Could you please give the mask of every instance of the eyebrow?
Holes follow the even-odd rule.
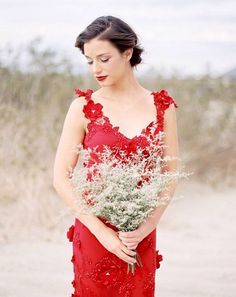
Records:
[[[103,55],[110,54],[108,53],[103,53],[96,56],[99,57]],[[85,57],[90,58],[89,56],[85,55]]]

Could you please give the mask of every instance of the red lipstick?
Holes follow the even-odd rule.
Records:
[[[96,76],[97,80],[101,81],[106,79],[107,76],[97,76],[97,78]]]

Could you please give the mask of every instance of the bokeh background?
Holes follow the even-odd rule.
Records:
[[[157,247],[164,258],[156,274],[156,297],[234,297],[236,290],[235,224],[236,170],[236,1],[200,0],[196,2],[181,0],[160,1],[106,0],[97,1],[56,0],[49,1],[41,0],[0,0],[0,137],[1,141],[0,162],[1,169],[0,190],[0,297],[32,297],[71,296],[73,274],[71,261],[72,247],[66,237],[67,230],[74,221],[70,214],[64,214],[66,205],[52,187],[54,157],[67,110],[74,96],[74,88],[98,90],[99,86],[88,71],[86,60],[74,45],[76,37],[88,24],[101,15],[114,15],[129,23],[139,36],[140,42],[145,49],[142,64],[134,71],[143,86],[151,90],[166,89],[178,105],[177,114],[180,155],[186,170],[194,173],[189,180],[181,181],[172,202],[168,207],[157,227]]]

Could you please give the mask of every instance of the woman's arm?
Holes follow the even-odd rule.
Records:
[[[164,116],[164,133],[165,131],[164,143],[167,147],[164,148],[164,156],[162,157],[168,156],[175,157],[179,158],[179,146],[178,139],[177,124],[176,113],[175,109],[174,104],[171,104],[168,109],[166,109]],[[156,227],[162,215],[170,202],[175,192],[177,186],[177,182],[173,180],[165,191],[161,192],[160,197],[170,196],[168,204],[162,205],[156,208],[154,212],[152,217],[150,217],[150,220],[153,221],[154,226]],[[165,166],[163,166],[161,172],[167,172],[176,171],[178,168],[178,159],[172,159],[174,160],[165,161]]]
[[[102,228],[105,226],[101,220],[96,217],[92,215],[78,214],[78,209],[76,213],[76,205],[72,186],[68,177],[69,170],[74,168],[76,164],[79,157],[77,153],[73,151],[73,147],[78,144],[82,142],[85,135],[84,123],[85,119],[83,112],[83,107],[86,102],[84,97],[80,97],[73,100],[70,106],[67,114],[65,119],[61,135],[57,149],[55,159],[53,173],[53,185],[56,191],[60,197],[64,200],[71,210],[73,212],[75,212],[78,219],[94,234],[98,232]]]
[[[146,221],[141,224],[135,231],[129,232],[120,232],[119,237],[126,246],[131,249],[135,249],[140,241],[141,241],[156,228],[156,227],[173,196],[177,186],[177,182],[171,182],[168,187],[165,191],[161,192],[160,197],[165,197],[166,195],[170,197],[168,204],[158,206],[152,213],[152,216],[148,217]],[[177,125],[176,114],[174,104],[170,104],[164,115],[164,133],[165,131],[164,143],[167,147],[164,148],[163,157],[168,156],[179,157],[179,148],[177,130]],[[162,167],[162,172],[171,171],[175,171],[178,166],[178,160],[174,159],[165,162],[165,166]]]

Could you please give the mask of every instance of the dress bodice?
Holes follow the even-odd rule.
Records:
[[[150,134],[152,126],[154,128],[155,134],[163,130],[164,126],[164,114],[166,109],[173,103],[175,107],[178,107],[173,99],[166,90],[157,91],[150,92],[153,97],[153,101],[156,108],[156,119],[152,121],[144,128],[142,130],[140,134],[130,138],[126,136],[120,131],[118,126],[113,126],[110,121],[108,117],[104,115],[103,110],[103,105],[100,103],[95,103],[91,97],[93,91],[92,89],[88,89],[84,91],[78,88],[74,91],[79,97],[84,96],[86,100],[86,104],[84,105],[83,110],[86,118],[90,120],[87,126],[88,132],[85,136],[83,143],[84,148],[93,147],[99,145],[105,144],[109,145],[122,147],[132,151],[132,149],[138,146],[138,145],[142,147],[147,145],[145,135]]]

